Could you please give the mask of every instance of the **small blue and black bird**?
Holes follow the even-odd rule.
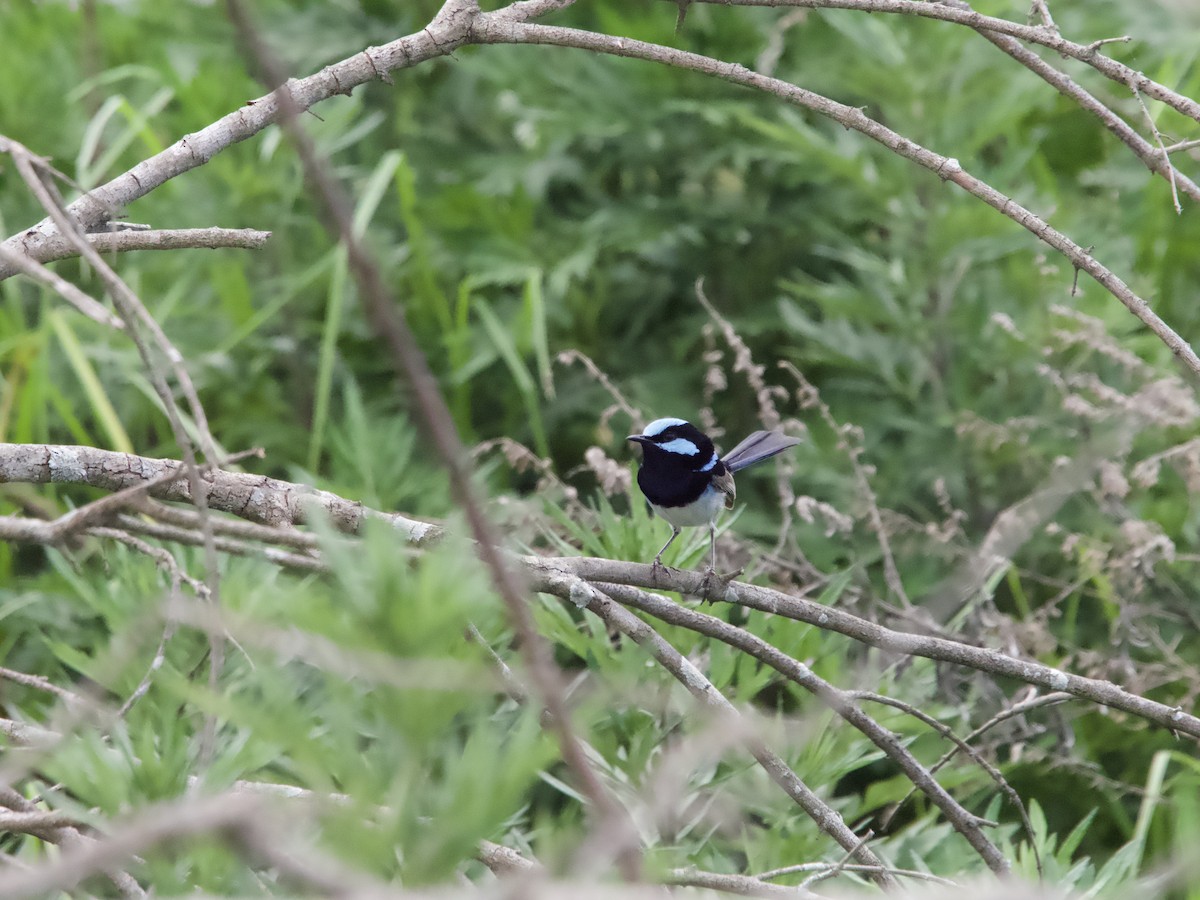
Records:
[[[732,509],[735,497],[734,473],[801,443],[800,439],[771,431],[754,431],[723,457],[719,457],[711,440],[695,426],[680,418],[661,418],[649,423],[641,434],[631,435],[626,439],[642,446],[642,461],[637,478],[638,484],[654,512],[673,526],[672,535],[656,555],[653,565],[655,569],[662,568],[661,556],[684,528],[708,525],[710,531],[711,559],[707,574],[714,575],[716,566],[715,523],[722,509]]]

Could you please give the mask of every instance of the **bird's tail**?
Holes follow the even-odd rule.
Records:
[[[778,454],[791,447],[801,443],[801,439],[789,436],[773,431],[755,431],[744,439],[730,451],[722,457],[722,461],[733,473]]]

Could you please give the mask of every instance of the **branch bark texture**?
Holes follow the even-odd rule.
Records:
[[[410,542],[420,546],[440,537],[439,527],[399,515],[373,511],[331,493],[262,476],[216,470],[200,476],[209,508],[275,527],[301,525],[311,521],[314,513],[325,515],[342,532],[357,533],[368,516],[389,523]],[[185,464],[175,460],[155,459],[83,446],[0,444],[0,482],[80,484],[115,492],[176,474],[174,480],[165,480],[149,489],[150,495],[162,500],[194,502]]]

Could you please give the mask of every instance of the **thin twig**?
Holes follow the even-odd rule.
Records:
[[[108,254],[141,251],[160,251],[190,249],[261,249],[272,236],[271,232],[252,229],[235,229],[219,227],[204,228],[103,231],[87,232],[83,238],[100,253]],[[72,248],[60,243],[36,259],[0,245],[0,259],[28,273],[22,265],[47,263],[80,255]]]
[[[1037,838],[1024,803],[1018,793],[1004,777],[1000,770],[989,762],[964,739],[960,739],[951,728],[933,716],[906,702],[874,692],[857,690],[846,693],[856,699],[865,700],[894,708],[928,725],[953,744],[956,749],[968,755],[994,782],[1017,810],[1029,840],[1029,845],[1032,850],[1039,876],[1043,875],[1043,865],[1040,852],[1037,847]],[[881,825],[884,829],[913,791],[910,791],[903,801],[894,805]],[[937,770],[930,766],[929,771],[932,776]]]
[[[1174,166],[1170,163],[1169,155],[1155,121],[1142,97],[1141,92],[1134,86],[1132,92],[1139,105],[1150,128],[1161,155],[1162,160],[1166,165],[1170,180],[1174,208],[1177,214],[1182,215],[1182,209],[1179,198]]]
[[[1182,189],[1193,201],[1200,202],[1200,185],[1179,171],[1155,146],[1145,139],[1117,113],[1063,72],[1051,65],[1012,37],[987,30],[980,30],[978,34],[1052,86],[1060,93],[1094,116],[1150,170]],[[1166,153],[1173,152],[1168,146]]]

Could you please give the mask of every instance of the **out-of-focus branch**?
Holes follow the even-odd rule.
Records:
[[[150,807],[124,823],[116,823],[106,837],[95,839],[80,837],[68,843],[59,857],[21,871],[7,872],[0,882],[0,900],[38,897],[72,890],[87,878],[106,872],[129,896],[146,896],[131,877],[119,870],[133,858],[162,845],[185,839],[212,836],[223,838],[230,848],[253,863],[276,870],[280,876],[301,888],[328,896],[345,896],[357,891],[382,894],[386,886],[357,871],[348,869],[313,848],[288,846],[296,842],[284,838],[285,827],[270,813],[265,800],[246,792],[231,791],[223,795],[187,798]],[[73,830],[62,826],[57,831],[62,834]]]
[[[225,0],[229,14],[245,46],[246,57],[267,83],[282,85],[270,97],[279,109],[279,120],[295,147],[310,187],[319,202],[326,231],[346,249],[348,267],[363,300],[366,318],[380,343],[388,349],[394,369],[408,387],[426,434],[447,472],[452,492],[463,512],[482,559],[514,625],[531,682],[546,709],[563,758],[590,804],[600,830],[622,832],[617,858],[622,873],[629,882],[640,878],[640,849],[629,839],[637,835],[633,821],[597,775],[573,726],[563,687],[565,680],[554,659],[551,647],[538,631],[522,584],[499,545],[499,535],[486,515],[471,478],[467,456],[451,414],[424,353],[370,251],[354,227],[349,198],[297,119],[303,107],[294,102],[290,85],[283,83],[283,72],[261,39],[241,0]],[[479,11],[477,0],[446,0],[425,33],[438,29],[453,41],[465,39]],[[530,15],[554,5],[541,2],[529,6]]]
[[[80,875],[79,881],[91,875],[105,874],[122,896],[131,900],[143,900],[147,895],[136,880],[115,863],[103,858],[97,849],[99,843],[90,836],[82,833],[67,820],[58,818],[56,814],[47,813],[14,789],[7,786],[0,786],[0,806],[12,812],[0,816],[0,830],[6,826],[32,834],[47,842],[61,846],[64,852],[63,858],[92,858],[98,862]],[[50,864],[13,871],[9,869],[0,881],[0,898],[20,898],[54,892],[54,884],[39,890],[39,886],[45,879],[53,879],[53,869],[58,860],[53,860]]]
[[[44,285],[57,293],[83,315],[102,325],[117,330],[125,330],[125,324],[100,303],[81,289],[66,280],[48,268],[41,262],[0,245],[0,264],[9,264],[18,272]],[[70,250],[65,250],[63,256],[70,255]]]

